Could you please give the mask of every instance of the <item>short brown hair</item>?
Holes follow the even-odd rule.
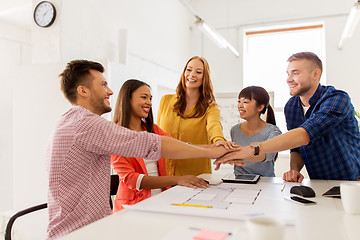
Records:
[[[315,54],[311,52],[298,52],[300,53],[296,53],[289,57],[287,61],[290,62],[294,61],[299,60],[305,59],[311,61],[315,66],[321,70],[321,72],[323,71],[322,64],[322,62],[319,57]]]
[[[104,72],[104,67],[99,63],[91,61],[85,60],[74,60],[69,62],[66,67],[64,71],[59,75],[61,78],[61,90],[67,100],[71,103],[75,103],[77,98],[76,90],[78,86],[83,85],[87,87],[91,87],[91,81],[89,81],[91,76],[90,70],[96,70],[102,73]]]

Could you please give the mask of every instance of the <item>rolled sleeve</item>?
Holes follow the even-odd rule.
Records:
[[[321,103],[317,105],[321,107],[311,115],[304,123],[298,126],[304,128],[308,132],[309,136],[311,142],[313,142],[330,132],[332,128],[336,127],[351,111],[351,104],[349,96],[346,93],[342,92],[331,96]]]
[[[136,190],[141,191],[142,190],[141,187],[141,183],[143,179],[143,177],[146,175],[142,174],[139,174],[139,175],[136,182]]]

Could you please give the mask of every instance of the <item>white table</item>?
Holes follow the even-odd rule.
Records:
[[[265,199],[267,204],[263,204],[269,211],[276,214],[277,211],[283,215],[287,215],[295,221],[285,227],[285,239],[298,240],[304,239],[309,240],[319,240],[323,239],[330,240],[351,240],[360,239],[360,215],[349,215],[345,213],[342,206],[341,199],[331,198],[320,196],[325,192],[334,186],[339,186],[340,181],[311,180],[305,179],[302,184],[312,187],[316,193],[316,197],[311,199],[318,203],[310,206],[303,206],[283,199],[284,195],[289,195],[289,191],[292,186],[297,185],[297,183],[285,183],[285,189],[281,192],[283,185],[282,179],[278,178],[261,178],[257,186],[267,186],[264,192],[268,199]],[[232,236],[231,239],[247,239],[247,230],[243,220],[237,220],[225,219],[214,217],[206,217],[141,211],[126,209],[114,214],[71,233],[63,238],[64,240],[83,239],[164,239],[180,227],[188,228],[186,227],[205,228],[219,231],[234,232],[238,231],[238,235]],[[150,199],[143,201],[153,201],[161,198],[165,192]],[[174,191],[172,188],[166,191]]]

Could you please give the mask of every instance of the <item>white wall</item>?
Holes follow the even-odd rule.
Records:
[[[177,0],[157,0],[153,1],[141,0],[104,1],[94,0],[53,0],[57,10],[57,18],[53,26],[45,29],[39,28],[33,23],[31,29],[24,33],[16,27],[0,28],[0,64],[4,64],[5,68],[1,68],[2,78],[1,108],[7,114],[1,114],[0,121],[1,130],[0,139],[0,154],[1,210],[18,209],[47,201],[47,180],[45,154],[48,137],[59,116],[69,108],[70,104],[66,102],[60,91],[58,74],[62,71],[69,60],[76,59],[89,59],[102,62],[107,69],[106,74],[114,92],[118,92],[122,82],[129,78],[136,78],[150,83],[155,96],[159,85],[174,89],[178,81],[179,73],[189,56],[189,40],[190,36],[187,12]],[[37,229],[31,229],[33,237],[29,235],[26,239],[36,239],[43,238],[43,232],[36,233]],[[9,41],[3,41],[1,37],[10,33],[15,36]],[[33,0],[33,6],[40,1]],[[117,100],[115,95],[111,101]],[[19,46],[19,41],[25,42]],[[23,50],[25,43],[27,51]],[[29,228],[23,232],[29,232]]]
[[[354,86],[360,73],[357,58],[360,51],[360,26],[357,26],[357,30],[352,38],[346,41],[342,51],[337,48],[348,14],[354,1],[352,0],[319,0],[315,1],[309,0],[298,1],[294,0],[279,0],[275,1],[261,0],[256,1],[248,0],[237,1],[231,0],[218,1],[216,0],[193,0],[192,4],[202,18],[214,27],[232,44],[237,48],[242,55],[242,36],[244,28],[279,25],[305,23],[317,21],[324,21],[326,34],[326,63],[327,83],[348,92],[352,99],[355,108],[360,109],[360,95],[356,93],[359,91]],[[198,29],[194,26],[192,42],[197,46],[203,46],[200,48],[192,49],[193,52],[201,52],[204,57],[208,60],[213,73],[214,87],[217,92],[232,92],[236,89],[235,93],[242,88],[243,69],[242,62],[242,56],[237,58],[228,51],[217,48],[209,39],[202,37]]]
[[[0,96],[0,107],[1,111],[0,118],[0,188],[1,195],[0,202],[0,212],[12,207],[13,181],[12,177],[13,161],[13,110],[12,106],[13,92],[14,92],[12,74],[16,71],[16,67],[22,64],[30,61],[30,31],[18,28],[8,24],[0,22],[0,78],[0,82],[2,89]]]
[[[45,201],[47,197],[47,180],[45,164],[45,152],[47,139],[57,119],[70,106],[60,92],[58,74],[64,69],[66,62],[72,59],[84,59],[99,60],[105,64],[110,84],[115,84],[113,89],[116,94],[122,82],[129,78],[138,78],[150,83],[156,93],[159,84],[171,88],[176,86],[180,70],[189,56],[189,28],[187,18],[187,12],[177,0],[158,0],[154,1],[138,0],[108,1],[88,0],[84,1],[54,0],[57,11],[57,19],[52,27],[45,29],[40,28],[33,24],[31,30],[24,33],[13,25],[10,29],[1,28],[5,35],[12,31],[15,36],[8,41],[1,41],[1,63],[5,63],[6,68],[3,68],[1,82],[4,87],[1,95],[1,108],[7,112],[1,115],[0,121],[1,131],[1,193],[1,210],[12,208],[17,209]],[[118,32],[125,29],[127,34],[120,39]],[[28,47],[25,55],[22,49],[24,44]],[[118,41],[127,41],[125,47]],[[19,41],[25,41],[25,43],[19,46]],[[125,61],[118,56],[126,56]],[[34,4],[40,1],[34,0]]]
[[[102,1],[100,5],[98,0],[82,0],[76,1],[66,0],[60,1],[62,10],[61,15],[62,21],[60,26],[61,32],[60,58],[64,63],[75,58],[108,59],[109,61],[111,86],[114,92],[112,99],[113,107],[116,100],[118,91],[122,83],[129,78],[135,78],[149,83],[152,88],[155,115],[160,98],[157,93],[158,85],[174,89],[178,82],[182,68],[189,56],[190,36],[188,11],[176,0],[164,0],[148,1],[140,0]]]
[[[59,89],[59,81],[57,74],[61,72],[66,64],[54,64],[30,64],[19,67],[13,82],[14,87],[13,110],[14,141],[13,154],[14,198],[13,200],[15,208],[20,208],[45,202],[47,202],[47,181],[45,155],[47,139],[59,116],[68,109],[70,105],[64,98]]]

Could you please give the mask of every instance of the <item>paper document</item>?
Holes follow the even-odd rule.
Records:
[[[185,201],[180,203],[184,204],[203,205],[210,206],[213,208],[227,209],[232,203],[249,204],[249,205],[254,204],[257,198],[261,191],[260,189],[255,189],[241,188],[241,186],[235,187],[230,187],[210,186],[209,188],[203,189],[194,189],[194,195],[189,198]]]
[[[181,186],[176,186],[141,202],[131,206],[123,205],[126,208],[143,211],[186,215],[221,218],[225,219],[244,220],[252,216],[267,215],[286,218],[294,216],[290,208],[286,207],[286,202],[284,205],[284,192],[280,191],[278,184],[270,183],[261,183],[255,184],[257,185],[225,183],[203,189],[198,188],[194,189]],[[277,207],[268,207],[271,206],[282,206],[281,208]]]

